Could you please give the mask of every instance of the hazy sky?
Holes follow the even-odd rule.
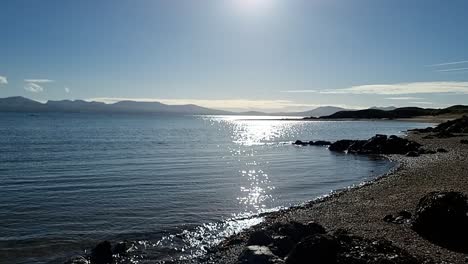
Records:
[[[309,109],[319,105],[334,105],[351,107],[414,105],[428,107],[437,107],[455,104],[468,104],[468,0],[381,0],[151,0],[1,0],[0,8],[0,97],[19,95],[42,101],[53,99],[92,99],[110,102],[124,98],[143,100],[157,100],[171,104],[192,103],[215,108],[252,110],[292,110]]]

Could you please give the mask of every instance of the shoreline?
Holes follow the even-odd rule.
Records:
[[[374,179],[343,190],[338,190],[323,198],[318,198],[300,205],[274,212],[261,214],[265,219],[262,223],[227,239],[207,255],[209,261],[205,260],[198,263],[237,263],[237,258],[244,248],[250,234],[254,231],[270,227],[276,223],[296,221],[305,224],[311,221],[318,223],[330,231],[345,230],[351,234],[360,236],[366,239],[377,239],[384,238],[390,241],[395,245],[406,250],[411,254],[426,262],[445,263],[465,263],[468,254],[455,252],[431,243],[420,236],[407,224],[400,225],[383,221],[384,217],[389,214],[394,214],[403,210],[413,213],[420,198],[432,191],[457,191],[468,195],[468,146],[459,143],[463,136],[440,139],[424,139],[422,134],[410,132],[405,136],[411,140],[421,143],[423,147],[432,149],[445,148],[449,152],[413,157],[408,157],[401,155],[385,155],[390,161],[398,163],[390,171]]]

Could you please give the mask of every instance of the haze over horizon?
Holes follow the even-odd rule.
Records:
[[[112,102],[121,100],[156,101],[167,104],[194,104],[205,107],[233,111],[259,111],[272,112],[309,110],[322,105],[330,105],[348,108],[364,108],[374,106],[415,106],[435,108],[468,103],[468,35],[464,34],[464,29],[468,24],[468,2],[461,0],[446,2],[430,0],[376,2],[371,0],[347,1],[266,0],[144,1],[115,0],[93,1],[52,1],[5,0],[0,3],[0,22],[5,25],[0,44],[0,97],[21,96],[44,102],[48,100],[79,99]]]

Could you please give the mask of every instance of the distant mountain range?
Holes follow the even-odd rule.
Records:
[[[338,107],[330,106],[319,107],[312,110],[300,112],[289,112],[265,113],[256,111],[244,112],[232,112],[207,108],[191,104],[183,105],[168,105],[157,102],[148,102],[122,101],[111,104],[107,104],[100,102],[90,102],[82,100],[73,100],[49,101],[42,103],[23,97],[18,96],[16,97],[0,98],[0,112],[27,112],[31,113],[50,112],[79,113],[122,113],[133,114],[142,113],[161,114],[226,115],[263,115],[312,117],[315,118],[319,117],[331,119],[348,118],[399,118],[429,115],[436,115],[446,113],[468,113],[468,106],[455,106],[444,109],[427,109],[415,107],[398,108],[392,107],[374,107],[363,110],[350,110]]]
[[[326,115],[330,115],[347,109],[330,106],[319,107],[312,110],[301,112],[291,112],[267,113],[255,111],[245,112],[234,112],[212,109],[190,104],[186,105],[168,105],[157,102],[148,102],[122,101],[111,104],[107,104],[100,102],[90,102],[82,100],[73,100],[49,101],[42,103],[23,97],[18,96],[16,97],[0,98],[0,112],[56,112],[79,113],[149,113],[172,114],[216,115],[269,115],[292,116],[312,116],[316,117]]]
[[[111,104],[107,104],[100,102],[89,102],[82,100],[77,100],[47,101],[46,103],[42,103],[22,97],[10,97],[0,99],[0,112],[57,112],[80,113],[153,113],[176,114],[188,114],[211,115],[219,115],[232,114],[231,112],[206,108],[194,105],[168,105],[157,102],[146,102],[122,101]]]

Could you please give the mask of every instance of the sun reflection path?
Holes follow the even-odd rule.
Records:
[[[231,137],[235,145],[231,148],[231,153],[238,163],[240,180],[241,184],[239,197],[237,199],[240,205],[244,207],[245,211],[254,214],[260,213],[271,208],[274,203],[275,198],[273,197],[272,192],[275,188],[272,184],[267,171],[268,165],[268,161],[263,160],[257,152],[262,150],[262,146],[266,146],[280,143],[283,138],[288,137],[296,132],[295,130],[300,128],[302,124],[296,121],[265,120],[251,120],[230,118],[222,119],[231,129]]]

